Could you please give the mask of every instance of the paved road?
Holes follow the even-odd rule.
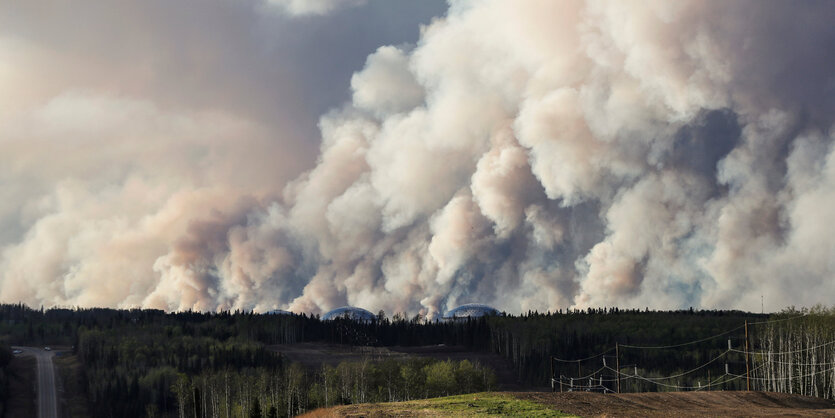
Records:
[[[32,355],[36,357],[37,363],[38,418],[58,418],[58,406],[55,375],[52,359],[54,355],[54,351],[46,351],[41,348],[29,347],[13,347],[13,349],[19,349],[23,351],[22,355]]]

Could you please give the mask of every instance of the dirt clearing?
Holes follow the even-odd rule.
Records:
[[[535,409],[522,410],[517,414],[508,409],[499,412],[491,408],[478,408],[480,402],[497,397],[514,398],[527,403],[547,406],[555,414],[589,417],[780,417],[835,416],[835,402],[817,398],[769,392],[696,392],[608,394],[576,392],[568,393],[533,392],[497,392],[406,402],[350,405],[319,409],[308,413],[305,417],[385,417],[404,416],[413,417],[422,416],[554,416]],[[464,401],[465,408],[452,409],[458,400]]]
[[[641,416],[653,417],[660,416],[692,417],[715,416],[719,417],[738,416],[835,416],[835,402],[822,399],[781,393],[765,392],[684,392],[608,394],[575,392],[567,393],[533,392],[513,393],[517,398],[543,403],[561,411],[582,416],[630,417]]]

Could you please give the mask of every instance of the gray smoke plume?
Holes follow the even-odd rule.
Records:
[[[295,151],[277,147],[274,165],[255,155],[270,151],[263,124],[206,111],[174,114],[149,103],[67,94],[32,115],[33,120],[0,129],[4,153],[13,152],[19,166],[44,161],[13,139],[17,136],[88,138],[61,151],[79,154],[70,161],[48,160],[44,174],[65,163],[87,168],[89,154],[108,153],[123,181],[113,189],[71,179],[53,183],[51,192],[23,206],[5,203],[0,213],[20,212],[25,229],[2,250],[0,299],[35,303],[158,307],[166,309],[287,309],[314,313],[350,303],[371,310],[418,312],[433,316],[459,303],[483,302],[511,312],[594,306],[674,308],[684,307],[756,309],[763,294],[769,308],[830,302],[835,290],[835,50],[835,3],[828,1],[657,1],[451,1],[446,16],[422,28],[417,44],[381,46],[350,79],[351,100],[320,118],[321,146],[314,166],[285,184],[260,173],[295,163]],[[97,150],[113,129],[131,138],[113,149]],[[154,147],[133,148],[136,140],[175,146],[175,152],[153,153]],[[150,171],[160,176],[176,172],[175,182],[150,182]],[[178,162],[197,158],[186,177]],[[4,196],[23,193],[4,183]],[[19,178],[19,172],[3,171],[4,180]]]

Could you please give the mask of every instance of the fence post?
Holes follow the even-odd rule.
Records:
[[[749,354],[749,347],[748,326],[748,322],[746,319],[745,324],[745,351],[746,373],[746,381],[747,391],[751,391],[750,384],[750,377]]]
[[[551,384],[552,392],[555,392],[556,390],[554,382],[554,357],[550,355],[550,372]]]
[[[618,342],[616,342],[616,365],[617,389],[617,393],[620,393],[620,378],[619,357],[619,349]]]

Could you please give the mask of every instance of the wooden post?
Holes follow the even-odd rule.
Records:
[[[723,376],[722,387],[721,391],[722,390],[727,390],[727,379],[725,379],[729,374],[729,366],[727,362],[725,364],[725,372]]]
[[[617,374],[616,372],[617,380],[617,393],[620,393],[620,378],[619,357],[619,349],[617,341],[616,344],[616,366]]]
[[[550,358],[550,372],[551,384],[552,392],[555,392],[556,390],[554,382],[554,358],[552,355]]]
[[[749,349],[748,326],[748,322],[746,319],[745,324],[745,351],[746,373],[746,377],[747,391],[750,391],[750,376],[749,353]]]

